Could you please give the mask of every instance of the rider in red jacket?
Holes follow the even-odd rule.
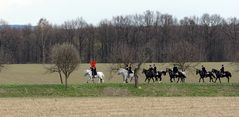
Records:
[[[90,63],[91,67],[90,67],[92,72],[92,76],[95,77],[96,74],[97,76],[96,67],[96,60],[94,59],[90,61]]]

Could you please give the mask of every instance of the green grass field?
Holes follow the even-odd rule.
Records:
[[[9,64],[11,65],[6,65],[5,69],[1,72],[0,73],[0,84],[59,84],[59,78],[57,73],[49,74],[47,74],[45,69],[44,69],[43,65],[39,64]],[[215,68],[220,69],[222,63],[225,67],[225,71],[230,71],[232,74],[232,78],[230,79],[231,83],[239,83],[239,77],[238,79],[239,72],[236,72],[237,68],[237,67],[228,62],[229,63],[223,62],[225,63],[215,62],[210,62],[206,63],[201,63],[205,66],[206,66],[207,70],[212,70],[210,69]],[[105,83],[122,83],[123,81],[121,76],[117,75],[117,73],[113,73],[113,76],[110,75],[110,70],[111,64],[97,64],[97,71],[102,71],[105,75]],[[89,68],[89,64],[81,64],[77,70],[73,72],[68,80],[69,84],[77,84],[86,83],[87,79],[84,75],[84,70]],[[198,83],[199,76],[196,76],[195,71],[196,70],[192,71],[186,71],[187,75],[186,83]],[[158,63],[156,65],[159,70],[164,70],[167,68],[172,68],[172,64],[167,63],[167,64]],[[163,82],[169,82],[169,76],[167,76],[169,75],[163,76]],[[140,83],[144,83],[144,75],[140,73]],[[222,82],[226,83],[228,79],[222,78]],[[144,64],[143,67],[147,69],[149,64],[148,64]],[[201,65],[198,65],[197,68],[201,68]],[[205,82],[209,82],[209,79],[206,79]]]
[[[239,83],[224,84],[226,83],[220,84],[196,84],[192,83],[178,84],[167,83],[155,84],[157,83],[151,84],[140,84],[140,89],[135,87],[131,84],[109,83],[105,84],[88,84],[70,85],[66,91],[63,85],[51,84],[53,85],[0,85],[0,97],[106,97],[111,96],[115,97],[120,96],[142,96],[146,97],[151,96],[149,97],[162,96],[172,97],[179,96],[218,96],[239,96]]]

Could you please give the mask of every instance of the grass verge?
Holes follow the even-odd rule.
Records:
[[[106,97],[110,96],[114,97],[119,96],[143,96],[147,97],[148,96],[153,97],[162,96],[166,97],[189,96],[239,96],[239,83],[221,84],[210,84],[188,83],[183,84],[167,83],[162,83],[140,84],[140,88],[134,88],[134,84],[124,84],[110,83],[105,84],[88,84],[70,85],[66,91],[63,85],[54,84],[36,85],[24,85],[20,84],[4,85],[0,85],[0,97]]]

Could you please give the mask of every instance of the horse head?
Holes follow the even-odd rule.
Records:
[[[91,73],[92,71],[88,69],[84,71],[86,72],[85,73],[84,76],[91,75]]]
[[[198,69],[196,69],[196,75],[199,74],[200,70]]]
[[[142,72],[142,73],[146,74],[147,70],[144,68]]]
[[[165,71],[160,72],[165,76],[167,72]]]
[[[218,70],[214,69],[212,69],[212,72],[216,73],[219,72]]]
[[[166,72],[171,72],[173,71],[169,68],[166,68]]]

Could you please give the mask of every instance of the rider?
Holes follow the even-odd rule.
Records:
[[[93,78],[95,78],[95,75],[97,75],[96,68],[96,60],[94,59],[90,61],[90,66],[91,64],[90,70],[91,68]]]
[[[222,68],[220,70],[223,75],[224,73],[224,65],[222,65]]]
[[[129,64],[128,71],[128,77],[130,73],[133,73],[132,70],[131,64]]]
[[[202,65],[202,71],[205,76],[207,72],[205,67]]]
[[[153,73],[154,71],[153,67],[150,65],[149,66],[149,70],[148,68],[149,72],[149,73]]]
[[[127,63],[125,68],[128,72],[128,79],[130,75],[130,73],[133,73],[132,70],[131,64],[128,65]]]
[[[174,75],[177,75],[178,71],[178,69],[176,65],[177,64],[174,64],[173,71]]]
[[[157,72],[157,66],[156,68],[155,64],[153,64],[153,70],[156,75]]]
[[[128,72],[129,66],[128,68],[128,64],[127,65],[126,63],[125,68]]]

